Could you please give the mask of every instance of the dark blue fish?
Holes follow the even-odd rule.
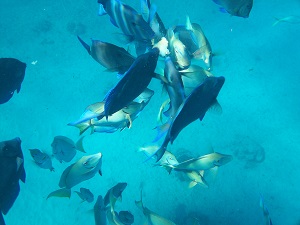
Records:
[[[248,18],[253,5],[253,0],[213,0],[214,2],[222,7],[220,11],[224,11],[227,12],[232,15],[235,16],[246,18]]]
[[[116,71],[121,74],[122,74],[127,71],[134,61],[135,57],[133,56],[127,51],[125,49],[110,43],[105,42],[98,40],[92,40],[92,45],[90,46],[86,43],[78,36],[77,36],[79,41],[80,41],[83,46],[92,57],[92,58],[104,67],[109,71],[114,72],[112,71]]]
[[[25,74],[26,64],[16,59],[12,58],[0,58],[0,104],[6,103],[7,102],[11,99],[16,89],[18,94],[19,93]]]
[[[99,195],[96,202],[94,206],[94,214],[95,224],[98,225],[105,225],[107,224],[106,217],[106,212],[107,208],[105,207],[103,197],[100,195]]]
[[[100,7],[99,14],[102,15],[106,13],[110,16],[111,21],[116,27],[120,28],[125,35],[129,37],[129,39],[139,41],[145,41],[147,42],[154,38],[155,34],[149,25],[138,12],[131,7],[127,5],[122,3],[118,0],[98,0],[98,3],[100,3]]]
[[[159,55],[159,51],[156,47],[148,52],[137,57],[135,61],[114,88],[106,95],[105,100],[104,111],[104,115],[98,117],[99,120],[105,116],[107,120],[107,117],[118,111],[126,106],[141,94],[146,88],[149,84],[151,80],[154,75],[154,71],[156,67]]]
[[[20,138],[16,138],[11,140],[0,142],[0,225],[4,225],[5,223],[2,214],[6,215],[10,209],[13,205],[18,196],[20,191],[19,180],[25,183],[26,175],[24,167],[24,160],[22,151],[21,146],[21,142]]]
[[[104,204],[106,207],[109,203],[111,207],[114,208],[115,203],[119,198],[122,199],[122,194],[126,187],[127,187],[127,183],[119,183],[117,184],[108,190],[104,198]]]
[[[181,130],[192,122],[198,119],[202,120],[205,116],[206,112],[216,101],[216,99],[225,81],[225,77],[207,77],[204,82],[194,89],[194,90],[184,101],[179,108],[176,115],[174,117],[170,122],[170,126],[168,132],[162,145],[162,146],[153,154],[157,156],[157,161],[159,161],[163,155],[166,150],[167,146],[169,142],[173,143],[173,142],[181,131]]]

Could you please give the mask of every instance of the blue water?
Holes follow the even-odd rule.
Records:
[[[121,202],[117,202],[117,210],[129,210],[135,217],[135,224],[142,225],[143,215],[133,202],[140,199],[140,189],[143,188],[143,200],[145,206],[178,224],[186,225],[189,219],[196,216],[203,225],[256,225],[265,224],[262,211],[259,205],[259,197],[262,192],[274,225],[300,225],[299,159],[300,141],[299,119],[300,107],[299,85],[300,79],[299,61],[300,57],[300,24],[281,23],[274,27],[275,17],[299,16],[300,0],[281,1],[277,0],[255,1],[249,18],[243,19],[219,12],[218,6],[211,1],[156,1],[159,14],[167,27],[184,23],[187,14],[192,21],[201,25],[215,53],[213,74],[227,78],[218,98],[223,110],[222,114],[207,113],[203,122],[196,121],[183,130],[169,149],[179,157],[188,155],[199,156],[207,153],[212,147],[215,151],[233,155],[234,160],[219,169],[217,177],[207,190],[198,186],[188,189],[188,182],[175,173],[168,174],[164,169],[152,166],[152,162],[142,163],[145,155],[136,152],[139,147],[153,139],[155,135],[156,117],[162,100],[168,97],[161,92],[161,84],[154,79],[149,86],[156,92],[149,104],[134,122],[132,128],[111,134],[95,134],[85,136],[84,145],[88,154],[103,152],[103,177],[97,176],[76,186],[74,190],[84,187],[88,188],[96,195],[105,195],[106,191],[118,182],[128,182]],[[108,73],[87,54],[74,35],[79,34],[85,40],[91,38],[100,39],[125,47],[116,39],[117,28],[113,27],[107,16],[97,17],[98,4],[94,1],[77,0],[43,1],[0,0],[0,57],[13,57],[27,63],[26,75],[19,94],[15,94],[9,102],[0,106],[0,142],[19,136],[22,140],[27,180],[21,187],[20,195],[5,219],[8,225],[28,224],[33,225],[49,224],[66,225],[94,224],[92,209],[94,204],[82,203],[75,193],[70,199],[58,198],[45,199],[50,192],[57,189],[61,173],[69,164],[53,160],[55,172],[41,169],[35,165],[29,153],[28,148],[38,148],[51,154],[51,144],[54,136],[63,135],[76,141],[79,137],[77,129],[66,124],[77,119],[88,105],[102,100],[105,94],[118,80],[114,73]],[[135,0],[127,3],[138,9],[139,2]],[[256,154],[264,154],[264,160],[255,160]],[[74,162],[84,155],[78,152]]]

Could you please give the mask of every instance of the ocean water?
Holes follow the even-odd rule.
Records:
[[[169,175],[164,169],[152,166],[153,162],[142,163],[146,157],[136,149],[152,140],[155,136],[156,117],[162,100],[168,98],[161,90],[161,84],[154,79],[149,87],[156,92],[149,104],[134,122],[132,128],[111,134],[96,133],[85,137],[84,146],[88,154],[103,152],[102,177],[97,176],[74,187],[73,191],[83,187],[89,188],[96,196],[105,194],[107,190],[119,182],[128,182],[121,201],[116,204],[116,210],[129,210],[135,217],[135,225],[143,224],[143,215],[134,202],[140,199],[140,190],[143,189],[143,201],[145,206],[180,225],[189,225],[188,221],[196,217],[201,225],[256,225],[265,224],[262,210],[258,204],[262,193],[274,225],[300,225],[299,155],[300,145],[300,131],[299,127],[300,99],[299,91],[300,75],[299,63],[300,55],[300,24],[280,23],[274,27],[275,17],[300,16],[300,0],[281,1],[277,0],[255,1],[248,19],[231,16],[220,12],[217,5],[210,0],[198,1],[153,1],[157,6],[157,10],[167,28],[184,22],[187,14],[192,21],[201,25],[216,55],[213,60],[215,76],[224,76],[226,80],[218,98],[223,110],[222,114],[207,113],[202,122],[196,121],[184,129],[169,148],[177,157],[200,156],[209,152],[212,147],[217,152],[233,155],[233,161],[219,168],[217,176],[207,189],[198,186],[188,189],[188,182],[174,172]],[[21,183],[20,195],[5,218],[7,225],[46,225],[50,224],[63,225],[94,224],[93,203],[82,202],[74,192],[71,198],[46,198],[49,193],[57,189],[60,176],[69,163],[60,163],[53,158],[54,172],[36,167],[27,149],[37,148],[51,154],[51,146],[54,136],[63,135],[75,140],[79,140],[78,129],[66,125],[78,118],[87,106],[103,99],[104,95],[118,80],[115,73],[107,72],[89,56],[78,41],[75,35],[79,35],[86,41],[92,38],[110,42],[126,48],[116,37],[119,30],[110,23],[108,16],[97,17],[98,5],[96,1],[77,0],[40,1],[0,0],[0,57],[13,57],[27,63],[26,75],[19,94],[15,94],[9,102],[0,106],[0,142],[20,136],[25,160],[24,164],[27,175],[26,184]],[[139,0],[123,1],[139,10]],[[83,157],[79,151],[71,163]]]

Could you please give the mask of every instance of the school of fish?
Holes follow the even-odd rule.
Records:
[[[91,133],[111,133],[134,126],[133,121],[137,119],[146,107],[155,93],[148,87],[153,78],[157,80],[167,92],[168,96],[161,106],[157,117],[156,136],[151,140],[146,137],[137,148],[139,152],[143,152],[146,157],[145,161],[154,160],[154,166],[163,167],[169,174],[173,171],[185,175],[187,179],[189,188],[197,186],[209,189],[210,184],[206,179],[232,160],[233,156],[213,151],[207,154],[195,157],[179,162],[174,154],[168,150],[169,143],[173,144],[183,129],[195,121],[200,124],[208,111],[213,110],[222,114],[222,108],[217,99],[225,82],[225,77],[213,75],[213,50],[201,26],[187,16],[185,24],[175,24],[167,29],[159,15],[157,7],[148,0],[140,0],[141,8],[140,12],[118,0],[98,0],[99,7],[98,16],[108,15],[113,26],[121,30],[127,42],[135,46],[135,54],[132,54],[124,48],[115,44],[93,39],[90,45],[77,35],[77,39],[92,58],[109,72],[118,74],[120,78],[116,84],[97,102],[88,104],[81,116],[68,124],[79,129],[80,136],[90,128]],[[40,168],[55,171],[51,161],[53,157],[60,163],[70,163],[78,152],[85,155],[78,160],[66,166],[57,182],[59,188],[48,194],[47,199],[54,197],[71,197],[72,189],[97,175],[102,176],[102,153],[87,154],[83,147],[83,135],[75,142],[66,136],[55,136],[51,145],[52,149],[52,155],[36,148],[29,149],[34,163]],[[0,142],[0,225],[6,224],[3,217],[9,211],[20,192],[19,180],[25,183],[26,176],[20,138]],[[95,199],[93,193],[87,188],[82,187],[74,191],[83,202],[91,203],[95,201],[93,210],[96,225],[129,225],[135,223],[134,215],[129,211],[116,211],[117,200],[122,200],[122,194],[127,186],[127,182],[120,182]],[[13,96],[15,90],[19,93],[25,74],[26,64],[16,59],[10,58],[0,58],[0,104],[7,103]],[[212,0],[221,7],[220,11],[226,12],[234,16],[248,18],[253,5],[253,0]],[[155,225],[172,225],[177,224],[143,205],[142,189],[140,199],[135,201],[136,206],[140,209],[144,217],[144,224]],[[269,213],[261,196],[260,204],[268,225],[272,224]],[[191,218],[194,224],[201,224],[197,218]],[[158,66],[159,59],[164,59],[164,66]],[[201,138],[201,134],[195,134],[196,138]],[[285,20],[278,20],[276,24]]]

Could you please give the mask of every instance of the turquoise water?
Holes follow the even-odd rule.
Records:
[[[86,136],[84,146],[88,154],[103,152],[102,177],[97,176],[72,188],[77,191],[81,187],[89,188],[95,195],[104,195],[109,188],[119,182],[127,182],[128,186],[123,193],[123,201],[116,204],[117,210],[129,210],[135,217],[135,224],[142,225],[143,215],[133,202],[140,199],[140,189],[143,188],[143,200],[145,206],[179,224],[185,225],[190,218],[197,217],[201,224],[244,225],[265,224],[262,211],[259,205],[259,196],[262,192],[274,224],[295,225],[300,224],[300,196],[298,167],[300,134],[298,116],[300,112],[299,84],[300,24],[281,23],[273,27],[274,17],[299,16],[300,0],[280,1],[255,1],[249,18],[243,19],[219,12],[218,6],[211,1],[155,1],[161,17],[167,27],[184,23],[187,14],[192,21],[201,25],[215,53],[213,74],[227,78],[218,98],[223,110],[222,114],[207,113],[203,122],[196,121],[183,130],[169,149],[178,157],[187,155],[198,156],[205,154],[213,147],[214,151],[233,155],[233,161],[219,169],[217,177],[207,190],[198,186],[188,189],[188,182],[176,173],[168,174],[164,169],[152,166],[152,162],[143,163],[144,155],[136,152],[139,147],[151,141],[155,135],[156,118],[162,99],[166,98],[158,81],[153,80],[149,87],[156,92],[149,104],[134,122],[132,128],[111,134],[95,134]],[[97,17],[98,4],[94,1],[69,1],[16,1],[1,0],[0,5],[0,57],[13,57],[27,63],[26,75],[19,94],[15,94],[9,102],[0,106],[0,141],[11,139],[17,136],[21,138],[27,176],[26,184],[22,183],[20,195],[5,218],[7,225],[29,224],[33,225],[48,224],[94,224],[92,209],[94,204],[82,203],[75,193],[70,199],[58,198],[46,199],[47,195],[58,188],[59,177],[68,164],[53,159],[54,172],[36,167],[27,149],[38,148],[50,154],[54,136],[63,135],[76,141],[79,137],[77,129],[66,124],[77,119],[88,105],[103,99],[106,92],[118,81],[116,74],[107,72],[88,55],[76,38],[77,33],[85,40],[95,38],[125,47],[117,39],[115,34],[120,31],[111,25],[107,16]],[[127,3],[138,9],[139,1],[135,0]],[[72,163],[84,155],[78,152]]]

